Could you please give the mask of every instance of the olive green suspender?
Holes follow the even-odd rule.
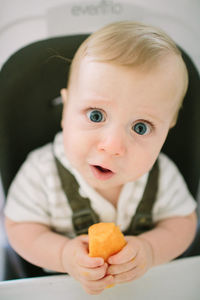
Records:
[[[61,182],[62,187],[65,193],[73,213],[72,218],[72,222],[76,235],[87,234],[88,232],[88,227],[93,224],[100,222],[99,217],[94,211],[91,206],[89,199],[82,197],[79,193],[79,185],[73,175],[62,165],[58,159],[54,156],[58,172]],[[152,211],[153,206],[156,199],[157,192],[158,188],[158,180],[159,170],[158,161],[156,161],[149,174],[146,186],[141,200],[127,230],[123,233],[126,235],[137,235],[153,228]]]

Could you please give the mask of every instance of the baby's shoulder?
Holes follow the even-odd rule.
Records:
[[[161,186],[171,188],[169,187],[185,184],[184,181],[185,181],[182,174],[177,166],[174,161],[165,154],[164,153],[160,153],[158,160],[159,160],[159,182]]]
[[[159,155],[158,160],[161,173],[162,172],[167,173],[165,172],[170,172],[174,173],[179,172],[178,168],[173,160],[166,155],[165,153],[161,152]]]
[[[51,143],[49,143],[45,145],[30,152],[27,157],[27,162],[34,164],[45,165],[43,164],[51,163],[53,160],[53,144]]]
[[[60,160],[64,154],[63,145],[62,134],[63,133],[59,132],[50,143],[44,145],[30,152],[26,159],[25,164],[29,169],[41,174],[41,176],[56,176],[57,172],[55,160],[55,156]]]

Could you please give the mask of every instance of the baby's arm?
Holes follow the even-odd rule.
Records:
[[[108,269],[108,274],[114,275],[114,282],[119,283],[131,281],[141,276],[150,268],[157,265],[170,261],[184,252],[193,240],[196,230],[197,219],[195,212],[185,217],[177,217],[169,218],[159,222],[155,228],[137,237],[132,236],[126,237],[127,241],[127,245],[117,254],[109,258],[108,262],[110,265]]]
[[[6,219],[6,228],[10,243],[17,252],[24,258],[30,262],[41,267],[56,271],[70,274],[72,276],[81,283],[84,289],[91,294],[97,294],[103,291],[108,285],[113,284],[113,276],[106,275],[107,269],[107,265],[102,258],[93,258],[88,256],[88,236],[80,236],[73,239],[70,239],[59,234],[52,232],[48,226],[36,223],[22,223],[14,222],[7,218]]]
[[[195,212],[187,216],[183,217],[173,217],[159,222],[155,230],[142,234],[140,237],[146,240],[151,245],[153,254],[153,266],[158,265],[169,261],[175,258],[183,253],[189,246],[192,242],[195,236],[197,225],[197,217]]]

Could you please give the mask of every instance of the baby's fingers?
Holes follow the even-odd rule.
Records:
[[[108,259],[108,263],[111,264],[123,264],[128,262],[134,259],[136,259],[135,258],[137,254],[137,249],[128,244],[120,251],[120,252],[112,256]]]
[[[120,274],[131,270],[135,268],[137,265],[136,261],[134,260],[136,259],[132,259],[132,260],[128,262],[128,263],[111,265],[108,267],[107,274],[114,275]]]
[[[130,270],[126,272],[118,274],[114,276],[114,283],[117,284],[127,282],[129,282],[138,278],[143,274],[143,271],[141,270],[137,267],[135,268]]]
[[[106,262],[103,266],[96,268],[80,268],[80,272],[79,270],[80,276],[81,276],[83,281],[85,280],[88,281],[95,281],[104,278],[107,272],[107,265]]]
[[[108,275],[101,279],[96,281],[90,281],[82,282],[82,285],[86,291],[90,294],[98,294],[100,293],[109,286],[110,286],[114,284],[114,280],[113,276]]]
[[[96,268],[101,266],[104,265],[104,259],[99,257],[89,257],[88,252],[88,236],[84,235],[86,236],[81,236],[78,238],[80,243],[80,248],[75,250],[74,253],[73,253],[79,266],[87,268]]]
[[[77,256],[76,260],[79,265],[80,266],[84,268],[96,268],[104,265],[104,260],[102,258],[98,257],[96,258],[97,257],[92,258],[94,257],[89,257],[88,254],[84,255],[81,255],[77,254]]]

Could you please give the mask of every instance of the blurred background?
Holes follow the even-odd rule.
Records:
[[[194,0],[126,0],[65,0],[0,0],[0,68],[14,52],[29,44],[46,38],[81,33],[91,33],[106,24],[114,21],[123,20],[131,20],[140,21],[160,27],[166,31],[176,42],[180,46],[189,54],[199,71],[200,71],[200,0]],[[3,215],[4,195],[2,186],[0,183],[0,280],[4,280],[5,261],[4,257],[5,255],[4,246],[6,239],[3,227]],[[197,198],[200,202],[200,188]]]

